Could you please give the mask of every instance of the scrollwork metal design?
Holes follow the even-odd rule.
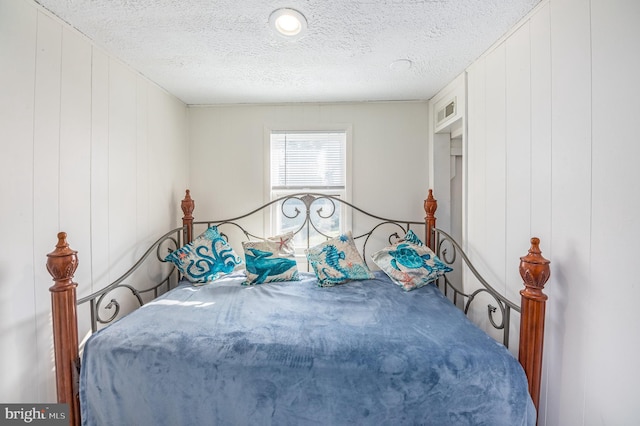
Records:
[[[473,302],[478,294],[485,293],[493,298],[497,305],[495,307],[492,303],[487,304],[487,316],[492,326],[496,329],[501,330],[505,328],[504,318],[505,312],[505,304],[500,300],[493,294],[485,288],[480,288],[475,291],[469,295],[467,300],[465,304],[464,312],[467,314],[472,302]],[[500,308],[501,316],[501,320],[499,324],[494,320],[494,315]]]
[[[366,265],[368,265],[368,261],[366,256],[368,244],[371,238],[377,230],[390,225],[399,228],[403,235],[406,234],[408,227],[406,228],[398,222],[386,220],[379,223],[367,231],[360,235],[354,236],[354,240],[358,240],[364,238],[362,246],[362,257]],[[387,236],[387,240],[390,245],[402,238],[397,231],[391,233]],[[392,241],[393,238],[396,241]]]
[[[437,254],[442,261],[449,265],[453,265],[457,259],[457,253],[456,246],[452,244],[451,240],[446,238],[442,238],[438,243]]]
[[[445,232],[435,227],[434,232],[437,243],[436,245],[437,249],[436,253],[446,264],[451,265],[456,261],[458,254],[465,266],[482,287],[469,294],[454,286],[450,282],[446,276],[444,278],[445,294],[447,294],[446,288],[451,288],[454,292],[454,300],[461,296],[464,301],[463,313],[468,314],[471,305],[479,294],[487,294],[494,300],[495,304],[491,303],[487,304],[487,316],[490,323],[496,330],[502,330],[503,336],[503,344],[508,347],[509,343],[510,324],[511,310],[520,313],[520,307],[503,296],[488,283],[471,263],[467,255],[453,238]],[[499,322],[496,320],[495,315],[499,309],[501,317]],[[451,254],[448,253],[448,249],[451,249]]]
[[[331,211],[327,214],[323,215],[323,206],[320,206],[316,211],[316,212],[320,218],[324,219],[328,219],[332,217],[336,212],[337,207],[336,206],[335,201],[331,198],[324,196],[326,197],[317,197],[313,202],[313,203],[317,202],[321,200],[325,200],[328,201],[331,206]]]
[[[322,229],[320,221],[335,218],[338,211],[337,203],[343,201],[336,197],[324,194],[317,194],[308,193],[304,194],[295,194],[286,196],[276,201],[280,203],[280,213],[287,219],[294,220],[300,217],[301,221],[292,232],[296,235],[306,229],[306,236],[308,241],[312,231],[325,238],[331,238],[332,236]],[[304,207],[304,212],[300,210],[297,205],[292,203],[301,203]],[[318,221],[314,220],[314,217],[318,217]],[[323,206],[322,202],[326,202]]]
[[[162,276],[151,286],[145,289],[138,289],[124,282],[150,257],[151,253],[155,251],[155,257],[161,262],[165,262],[164,258],[167,257],[161,254],[162,248],[167,248],[167,243],[176,248],[180,246],[181,236],[185,228],[181,227],[172,230],[168,232],[153,243],[141,257],[136,261],[134,265],[117,279],[104,288],[78,300],[77,304],[81,305],[88,302],[90,303],[91,316],[91,328],[95,333],[98,324],[107,324],[115,320],[121,312],[121,303],[115,298],[111,298],[107,304],[103,307],[102,306],[108,295],[112,294],[116,289],[126,289],[140,307],[145,303],[141,295],[148,292],[153,292],[155,297],[157,297],[159,289],[164,286],[169,290],[170,284],[171,276],[175,274],[176,269],[173,263],[167,273]],[[105,317],[101,314],[103,309],[111,311],[108,317]]]
[[[400,221],[388,219],[369,213],[336,196],[318,193],[298,193],[284,196],[269,202],[241,216],[219,221],[193,222],[196,225],[236,227],[248,240],[264,238],[250,232],[240,221],[261,211],[277,206],[277,214],[293,222],[288,224],[294,234],[305,233],[307,249],[312,235],[328,239],[336,236],[329,233],[326,221],[340,218],[344,208],[349,208],[352,214],[360,213],[358,217],[360,229],[353,239],[358,241],[363,259],[367,262],[367,251],[371,242],[392,244],[399,241],[413,225],[426,226],[423,221]],[[141,290],[125,283],[155,249],[156,260],[164,262],[166,254],[180,247],[186,227],[181,227],[168,232],[156,241],[127,272],[105,288],[79,300],[78,305],[90,301],[93,330],[100,324],[107,324],[114,320],[121,314],[124,305],[115,297],[110,297],[116,289],[125,289],[127,297],[131,297],[141,307],[144,303],[143,294],[153,292],[154,298],[166,284],[168,290],[172,277],[177,271],[173,264],[152,287]],[[460,306],[466,314],[479,294],[488,294],[494,300],[486,306],[488,318],[492,326],[499,330],[503,330],[503,341],[508,345],[509,326],[511,311],[520,312],[520,308],[496,291],[475,269],[464,252],[451,236],[435,227],[432,234],[436,242],[436,253],[445,264],[452,265],[460,260],[483,287],[469,294],[465,293],[459,284],[453,284],[447,275],[439,278],[436,283],[457,306],[460,299]],[[372,226],[363,226],[370,221]],[[226,239],[227,234],[222,232]]]
[[[156,250],[156,256],[157,260],[161,262],[165,262],[166,255],[176,250],[180,247],[180,242],[179,244],[178,239],[171,236],[165,238],[158,242]],[[172,247],[166,247],[167,253],[163,255],[161,253],[162,248],[165,247],[164,244],[169,241],[172,245]]]
[[[307,213],[309,210],[309,204],[308,200],[293,196],[291,196],[282,200],[280,207],[280,211],[284,217],[290,219],[294,219],[298,217],[302,213],[297,206],[293,205],[293,214],[288,214],[286,210],[288,203],[292,202],[292,200],[296,200],[301,201],[305,204]]]
[[[325,221],[340,216],[344,206],[354,214],[359,213],[358,219],[365,218],[358,226],[368,221],[375,220],[367,230],[354,235],[354,239],[358,241],[363,259],[367,262],[367,251],[371,242],[392,244],[400,241],[412,225],[426,226],[423,221],[400,221],[383,218],[369,213],[336,196],[318,193],[298,193],[284,196],[269,202],[241,216],[221,221],[193,222],[194,225],[219,226],[227,226],[235,227],[248,239],[260,239],[265,236],[257,236],[241,224],[241,220],[266,209],[277,206],[278,215],[294,222],[290,226],[294,234],[306,233],[306,243],[308,249],[311,234],[321,236],[327,239],[337,236],[328,234]],[[143,290],[137,289],[125,282],[141,265],[154,249],[157,261],[164,262],[167,253],[180,247],[186,227],[180,227],[169,232],[156,241],[127,272],[105,288],[79,300],[78,304],[91,301],[93,329],[98,324],[106,324],[116,319],[122,310],[122,302],[116,297],[108,298],[117,289],[123,289],[139,306],[144,304],[143,293],[152,292],[155,297],[165,284],[168,288],[172,276],[177,272],[173,264],[156,284]],[[462,249],[446,232],[436,228],[432,231],[436,242],[436,253],[445,264],[452,265],[460,259],[483,287],[470,294],[465,293],[459,285],[452,283],[447,275],[439,278],[437,284],[447,296],[452,298],[455,305],[461,299],[461,307],[466,314],[479,294],[484,293],[489,294],[494,300],[487,307],[488,320],[494,328],[504,331],[504,340],[508,341],[508,330],[511,311],[520,312],[520,308],[496,291],[475,269]]]
[[[105,306],[105,309],[112,309],[115,305],[115,310],[109,318],[103,319],[100,314],[100,305],[102,301],[103,297],[100,297],[96,303],[96,319],[98,323],[105,324],[111,322],[116,318],[120,311],[120,303],[115,299],[111,299],[110,303]]]

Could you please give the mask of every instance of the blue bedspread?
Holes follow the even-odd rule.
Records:
[[[535,410],[527,391],[527,382],[520,364],[505,348],[477,328],[432,285],[408,293],[401,290],[378,271],[375,279],[327,288],[316,287],[314,275],[301,273],[302,281],[242,286],[243,275],[238,274],[203,287],[181,286],[93,335],[85,346],[79,392],[84,425],[416,425],[535,425]]]

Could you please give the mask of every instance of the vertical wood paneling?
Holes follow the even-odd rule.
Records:
[[[553,106],[551,102],[551,49],[550,26],[550,4],[545,4],[531,19],[529,24],[530,32],[531,57],[530,61],[531,69],[531,234],[540,238],[543,250],[547,250],[551,242],[551,202],[552,184],[551,134],[552,128],[551,117]]]
[[[67,28],[62,29],[60,124],[60,160],[59,179],[60,203],[60,230],[67,232],[74,249],[82,253],[83,265],[79,266],[75,275],[77,282],[89,283],[91,278],[90,260],[91,256],[91,239],[81,237],[90,235],[91,229],[90,203],[91,113],[91,47],[88,41],[76,32]]]
[[[4,402],[18,402],[30,398],[32,392],[37,394],[37,388],[27,389],[20,384],[24,381],[35,383],[37,371],[30,367],[38,360],[34,352],[36,329],[34,298],[34,271],[33,258],[34,254],[33,199],[33,136],[34,94],[37,18],[36,11],[21,2],[0,1],[0,8],[0,97],[0,125],[3,163],[0,169],[0,178],[2,182],[2,202],[0,206],[0,224],[3,240],[10,244],[5,250],[6,254],[0,258],[0,301],[2,305],[0,312],[0,322],[3,326],[0,336],[0,365],[4,366],[0,382],[0,399]]]
[[[50,297],[48,293],[46,284],[51,282],[51,277],[44,267],[42,253],[49,253],[55,244],[55,235],[51,235],[50,230],[57,229],[59,224],[58,209],[58,178],[60,135],[60,97],[62,30],[58,24],[45,14],[38,12],[37,21],[36,69],[35,82],[35,108],[33,120],[34,132],[33,182],[34,186],[33,210],[34,250],[34,275],[37,340],[37,352],[38,360],[36,367],[38,377],[46,377],[54,367],[51,354],[53,344],[52,337],[46,330],[50,327]],[[55,401],[55,386],[51,383],[39,379],[38,400]]]
[[[504,251],[499,254],[504,256],[504,278],[505,288],[504,293],[510,300],[519,301],[522,282],[519,272],[518,256],[512,254],[525,255],[529,247],[531,215],[531,83],[530,79],[531,65],[530,32],[528,21],[512,34],[505,43],[505,174],[504,235]],[[513,319],[510,340],[516,348],[519,343],[519,335],[520,317],[516,315]],[[496,230],[500,226],[496,224]]]
[[[91,288],[86,285],[81,289],[77,289],[81,294],[101,288],[109,283],[109,267],[110,262],[109,243],[110,224],[109,217],[109,80],[109,57],[102,51],[94,47],[92,51],[91,111],[92,109],[91,124],[91,242],[92,246],[91,259],[91,267],[92,277]]]
[[[485,185],[486,121],[486,110],[485,106],[486,90],[486,58],[481,58],[468,71],[467,82],[468,98],[467,103],[469,111],[474,112],[467,117],[468,129],[468,138],[465,162],[467,166],[467,210],[474,213],[467,216],[465,245],[469,255],[473,257],[482,251],[485,239],[486,206]]]
[[[148,84],[144,78],[140,76],[136,76],[136,174],[135,178],[136,188],[136,203],[135,207],[136,215],[136,229],[137,239],[140,243],[133,254],[137,258],[142,255],[148,246],[157,236],[151,230],[148,219],[149,215],[149,170],[148,159],[149,151],[147,133],[148,120],[147,105],[147,96]],[[136,282],[146,283],[144,285],[149,286],[154,284],[148,280],[157,271],[157,267],[151,262],[147,262],[147,266],[135,275]]]
[[[133,255],[131,242],[136,236],[136,174],[136,139],[137,135],[136,120],[136,75],[118,61],[111,59],[109,63],[109,159],[108,163],[109,177],[109,218],[116,218],[129,217],[128,221],[119,220],[117,226],[111,227],[109,231],[110,269],[110,279],[114,280],[128,269],[132,265]]]
[[[474,114],[468,114],[467,121],[468,125],[467,146],[465,160],[467,164],[467,205],[468,212],[474,212],[467,215],[465,247],[467,252],[471,259],[480,259],[486,244],[487,235],[486,231],[487,211],[486,157],[487,153],[487,86],[486,82],[490,71],[485,58],[481,58],[469,69],[467,74],[468,108]],[[473,277],[465,268],[463,277],[466,291],[473,291],[479,284],[475,282]],[[486,315],[483,315],[473,308],[468,315],[479,325],[486,323]]]
[[[486,137],[484,165],[486,178],[485,198],[487,211],[485,215],[486,220],[483,226],[485,230],[485,242],[477,259],[482,262],[486,262],[482,271],[486,278],[503,285],[500,291],[504,291],[505,275],[505,219],[506,163],[505,156],[507,140],[506,135],[506,47],[504,42],[486,56],[485,96],[485,125]],[[481,312],[479,316],[486,317],[485,313]],[[481,309],[480,304],[476,308]]]
[[[136,223],[137,237],[138,241],[144,241],[150,238],[150,230],[147,219],[149,215],[149,169],[148,162],[149,151],[147,135],[148,120],[147,105],[147,97],[148,83],[141,77],[137,77],[136,82],[136,181]]]
[[[549,384],[547,401],[554,400],[554,405],[548,405],[547,424],[576,424],[584,421],[584,385],[589,368],[585,362],[586,343],[589,339],[585,325],[591,315],[587,308],[591,286],[590,265],[591,185],[591,94],[590,21],[589,4],[588,0],[565,0],[551,3],[552,75],[552,170],[553,182],[552,205],[552,234],[554,280],[548,288],[550,299],[548,306],[549,325],[554,331],[545,345],[556,351],[549,367],[549,376],[554,380]]]
[[[161,214],[150,209],[149,222],[151,229],[166,229],[171,226],[178,225],[182,216],[179,205],[187,186],[189,170],[186,166],[188,159],[188,143],[179,144],[175,142],[185,137],[187,130],[185,126],[186,118],[184,105],[160,90],[149,90],[147,96],[147,106],[149,125],[147,129],[149,180],[149,186],[150,206],[160,210]],[[215,174],[211,172],[208,182],[215,182]]]
[[[551,138],[552,125],[551,120],[552,109],[551,98],[551,50],[550,27],[550,6],[546,3],[531,19],[529,24],[530,32],[531,56],[531,235],[541,238],[541,247],[546,258],[553,259],[551,248],[552,179]],[[540,413],[546,413],[546,406],[547,390],[550,381],[549,372],[549,361],[557,357],[551,353],[556,349],[548,344],[545,349],[546,354],[543,358],[542,384],[540,399]],[[546,330],[547,337],[551,335],[551,325]],[[539,422],[540,426],[546,423],[544,417]]]
[[[484,84],[474,74],[479,66],[503,48],[499,44],[469,68],[469,144],[477,136],[474,116],[486,118],[487,153],[485,158],[469,149],[469,197],[474,198],[471,181],[479,177],[475,164],[485,162],[487,187],[497,173],[494,169],[502,161],[506,163],[505,178],[505,260],[501,262],[487,252],[492,267],[505,267],[507,281],[519,279],[509,263],[524,253],[527,236],[534,234],[542,238],[545,254],[552,257],[553,275],[547,289],[550,299],[548,307],[543,390],[540,424],[582,424],[587,419],[604,418],[585,412],[585,389],[601,389],[601,383],[591,384],[586,372],[595,370],[604,357],[595,358],[597,342],[589,340],[587,331],[597,319],[588,313],[597,310],[592,305],[590,264],[592,266],[591,235],[596,223],[592,221],[592,186],[597,181],[602,188],[614,185],[611,180],[592,178],[592,168],[603,156],[592,156],[591,61],[590,5],[588,0],[551,0],[537,9],[530,19],[506,38],[506,70],[504,77],[506,88],[505,116],[488,116],[489,107],[483,112],[481,102],[472,98],[482,90],[473,86]],[[500,136],[495,130],[505,125],[507,150],[490,152],[488,141]],[[476,212],[481,203],[469,201],[469,223],[493,213],[494,202],[488,203],[486,212]],[[490,87],[491,78],[486,80],[486,98],[503,89],[499,86]],[[600,414],[594,391],[592,414]],[[474,246],[477,235],[469,230],[469,244]],[[515,296],[518,288],[509,288],[509,296]],[[609,84],[615,79],[601,78]],[[603,34],[611,24],[603,25]],[[610,167],[615,161],[602,163]],[[501,79],[492,71],[492,78]],[[488,252],[496,248],[487,245]]]
[[[505,212],[505,251],[503,255],[507,253],[517,253],[526,254],[529,247],[531,215],[531,84],[530,80],[531,66],[531,57],[529,23],[526,23],[511,35],[505,43],[506,51],[505,75],[506,87],[505,143],[506,147]],[[505,258],[505,270],[504,281],[506,286],[505,293],[510,300],[518,300],[521,287],[521,278],[519,274],[517,258]]]
[[[109,267],[109,242],[113,229],[127,229],[128,236],[122,247],[122,252],[132,252],[138,248],[139,228],[156,235],[166,231],[174,206],[149,204],[147,208],[136,211],[137,179],[155,180],[160,173],[164,185],[156,188],[170,198],[174,182],[186,187],[187,155],[181,151],[187,145],[186,108],[182,103],[121,65],[123,78],[118,78],[114,104],[110,105],[109,62],[113,59],[94,47],[86,38],[29,0],[0,0],[0,101],[0,122],[3,166],[0,170],[0,197],[8,202],[0,205],[0,225],[3,237],[11,243],[11,250],[0,254],[0,320],[3,326],[0,336],[0,402],[50,402],[55,400],[55,383],[52,360],[49,287],[52,281],[45,269],[45,254],[53,250],[58,230],[67,230],[73,248],[79,251],[80,264],[75,277],[81,294],[90,293],[93,276],[96,287],[105,284]],[[145,127],[157,127],[165,153],[151,170],[146,163],[140,161],[147,143],[144,133]],[[109,209],[109,189],[112,183],[127,191],[124,202],[133,205],[125,210]],[[113,108],[123,112],[118,119],[124,129],[111,146],[109,115]],[[162,115],[150,113],[138,92],[142,87],[155,95],[156,109],[164,111]],[[109,156],[115,158],[126,157],[121,167],[110,168]]]
[[[166,118],[159,115],[160,106],[159,108],[160,101],[157,93],[149,92],[147,99],[147,107],[151,122],[155,123],[155,126],[149,126],[147,136],[149,143],[149,150],[148,163],[150,176],[155,176],[155,178],[149,180],[149,189],[150,205],[157,206],[167,206],[170,202],[167,197],[171,195],[166,191],[162,191],[162,187],[167,185],[166,176],[160,168],[163,152],[163,147],[161,143],[162,138],[166,136],[162,134],[161,125]],[[161,227],[165,218],[157,215],[150,215],[149,220],[152,229],[157,229]]]
[[[469,189],[467,195],[469,202],[469,231],[468,245],[469,253],[482,275],[493,283],[504,283],[504,238],[505,202],[505,98],[505,45],[501,44],[476,63],[482,67],[474,66],[469,72],[469,88],[470,98],[468,120],[469,124],[468,132],[469,148],[468,163],[473,165],[468,174]],[[471,306],[469,315],[473,320],[494,337],[499,338],[499,333],[490,326],[486,313],[486,303],[490,302],[482,295],[476,304]],[[465,281],[465,290],[472,291],[481,286],[472,279]],[[477,99],[471,100],[472,91]],[[473,205],[482,210],[473,210]]]
[[[640,345],[639,321],[637,314],[637,301],[640,297],[638,282],[636,247],[640,230],[640,223],[637,212],[640,208],[640,192],[638,188],[640,169],[637,165],[640,151],[635,123],[640,115],[640,81],[629,74],[640,68],[640,50],[638,44],[640,37],[640,2],[617,0],[612,1],[592,0],[591,4],[593,149],[591,265],[592,285],[589,312],[610,313],[588,317],[589,336],[585,343],[589,370],[586,383],[585,424],[592,425],[605,423],[620,425],[635,424],[638,420],[638,405],[637,390],[640,367],[637,361]]]

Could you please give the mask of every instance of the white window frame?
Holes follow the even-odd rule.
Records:
[[[289,194],[304,192],[320,193],[330,195],[338,195],[341,200],[351,203],[352,163],[352,130],[351,125],[343,124],[336,124],[332,125],[310,126],[290,126],[286,125],[272,126],[265,126],[264,133],[264,176],[265,174],[264,199],[265,203]],[[272,191],[271,172],[271,137],[272,133],[306,133],[304,132],[315,133],[345,132],[345,186],[344,191],[310,189],[282,190]],[[269,235],[274,235],[277,231],[276,218],[274,214],[274,210],[272,207],[265,215],[265,229]],[[341,204],[341,213],[340,233],[351,230],[351,211]],[[302,255],[297,252],[298,256]]]

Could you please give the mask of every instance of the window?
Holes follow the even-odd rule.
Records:
[[[309,192],[330,195],[346,200],[348,191],[347,166],[347,131],[310,131],[298,132],[272,131],[270,135],[270,200],[302,192]],[[333,236],[344,231],[347,225],[345,214],[340,205],[333,206],[329,199],[321,199],[313,203],[310,220],[318,229],[309,228],[309,244],[313,245],[324,240],[323,234]],[[291,199],[283,206],[281,201],[274,206],[272,225],[276,234],[298,230],[304,224],[306,208],[301,200]],[[306,247],[306,229],[297,235],[295,240],[297,247]],[[323,217],[331,214],[336,206],[339,210],[329,217]],[[296,216],[296,208],[301,212]]]

